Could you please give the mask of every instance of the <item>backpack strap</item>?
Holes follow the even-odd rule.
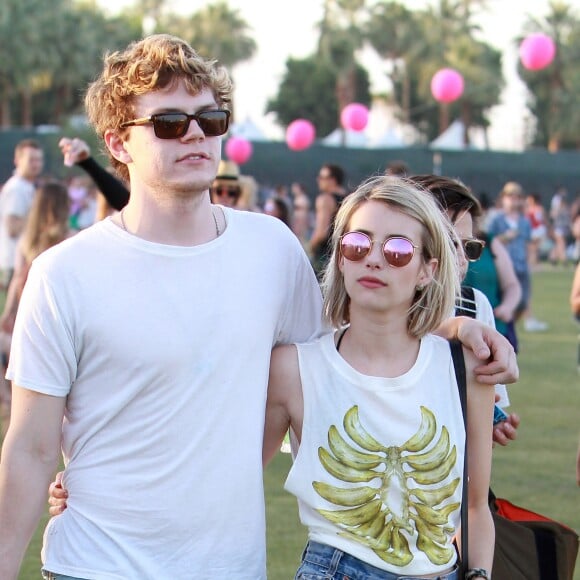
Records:
[[[463,481],[462,503],[461,512],[461,559],[459,568],[460,572],[459,578],[463,578],[465,573],[468,569],[468,511],[467,507],[468,495],[467,448],[467,385],[466,370],[463,352],[462,344],[456,340],[449,341],[451,351],[461,404],[465,430],[465,449],[464,458]]]
[[[464,316],[472,318],[476,318],[477,310],[477,305],[475,301],[475,295],[473,287],[467,286],[461,286],[461,296],[456,300],[455,316]]]

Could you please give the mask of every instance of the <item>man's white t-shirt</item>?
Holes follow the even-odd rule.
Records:
[[[52,572],[84,578],[113,580],[265,579],[265,528],[262,475],[262,443],[270,351],[275,344],[306,341],[320,333],[321,295],[313,271],[295,235],[281,222],[268,216],[225,209],[228,224],[224,233],[214,241],[195,247],[176,247],[149,242],[127,233],[108,218],[42,254],[33,263],[18,313],[8,376],[18,386],[67,399],[62,444],[66,467],[63,484],[69,491],[68,510],[50,522],[44,535],[43,566]]]
[[[17,175],[13,175],[5,184],[0,195],[0,269],[14,269],[15,256],[18,238],[11,238],[8,232],[6,223],[9,216],[13,216],[21,218],[27,218],[34,196],[35,188],[33,183]]]

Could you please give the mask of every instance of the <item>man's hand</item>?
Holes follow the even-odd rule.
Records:
[[[517,364],[515,351],[509,341],[493,328],[473,319],[465,317],[457,317],[453,320],[458,321],[457,336],[463,345],[473,351],[477,358],[487,362],[474,369],[478,381],[485,384],[494,385],[499,383],[508,384],[516,382],[519,377],[519,369]]]
[[[48,502],[51,507],[49,509],[49,514],[52,516],[56,516],[62,514],[67,507],[66,501],[68,497],[68,493],[66,489],[62,487],[62,478],[63,472],[57,472],[55,479],[50,485],[48,490],[49,494]]]

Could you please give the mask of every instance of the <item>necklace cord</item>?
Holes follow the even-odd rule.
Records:
[[[213,208],[211,208],[211,211],[214,223],[215,224],[216,238],[220,236],[221,233],[219,227],[217,219],[216,214]],[[128,233],[129,233],[125,223],[124,216],[124,208],[119,212],[120,218],[121,226],[124,231]]]

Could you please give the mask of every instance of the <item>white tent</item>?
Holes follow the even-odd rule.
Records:
[[[469,129],[470,144],[467,147],[464,143],[464,125],[461,120],[455,120],[447,129],[431,142],[430,146],[432,149],[449,150],[480,149],[486,149],[485,133],[482,129],[473,127]]]
[[[323,145],[336,147],[341,146],[360,148],[366,148],[368,144],[368,140],[364,132],[345,131],[345,140],[343,144],[343,129],[337,128],[331,133],[319,142]]]
[[[248,117],[241,123],[233,123],[230,127],[229,135],[243,138],[249,141],[263,141],[268,140],[267,138],[257,125]]]

